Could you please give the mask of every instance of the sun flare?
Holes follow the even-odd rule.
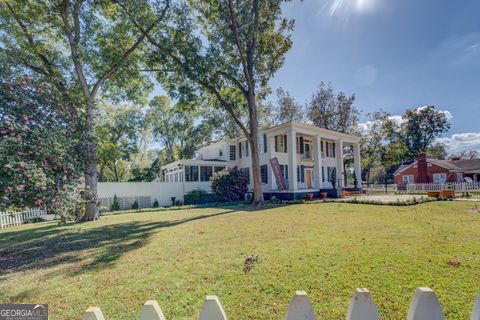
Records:
[[[372,9],[376,0],[329,0],[329,14],[332,16],[338,16],[342,17],[347,18],[351,15],[357,13],[362,13]]]

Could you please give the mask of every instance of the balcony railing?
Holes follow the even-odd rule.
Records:
[[[310,150],[309,151],[305,151],[302,155],[302,159],[307,160],[313,160],[312,153]]]

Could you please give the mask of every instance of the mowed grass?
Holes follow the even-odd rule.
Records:
[[[142,305],[146,300],[157,299],[168,319],[196,319],[206,294],[217,294],[229,319],[282,319],[295,290],[306,290],[320,319],[340,319],[345,317],[352,294],[357,287],[366,287],[371,291],[383,319],[404,319],[416,287],[429,286],[437,292],[447,319],[469,319],[476,291],[480,288],[480,214],[474,210],[474,204],[465,202],[436,202],[411,207],[391,207],[333,203],[296,205],[252,211],[245,207],[227,208],[209,208],[147,213],[126,214],[103,217],[100,221],[59,227],[52,223],[43,223],[0,230],[0,302],[5,303],[49,303],[50,319],[80,319],[82,312],[90,306],[99,306],[107,319],[138,319]],[[243,268],[245,255],[260,255],[260,260],[250,272],[245,275]],[[454,259],[461,264],[456,267],[448,263]]]

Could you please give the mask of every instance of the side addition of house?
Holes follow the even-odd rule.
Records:
[[[329,192],[333,194],[334,186],[339,189],[346,187],[361,187],[360,137],[294,122],[284,124],[260,130],[259,139],[262,188],[266,199],[275,196],[282,199],[293,199],[305,197],[306,193],[314,193],[317,197],[320,192]],[[179,160],[162,167],[161,180],[165,182],[183,182],[185,193],[197,189],[211,191],[210,179],[215,172],[228,168],[238,168],[249,180],[249,189],[253,188],[251,162],[251,153],[249,144],[246,138],[220,140],[198,150],[194,159]],[[344,150],[348,150],[350,156],[353,160],[353,168],[345,169],[344,160]],[[273,168],[271,158],[278,160],[278,168]],[[353,181],[357,181],[357,186],[353,186]],[[276,181],[279,177],[283,182]]]

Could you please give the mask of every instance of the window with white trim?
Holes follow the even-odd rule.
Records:
[[[404,184],[413,184],[414,182],[414,176],[412,175],[403,175],[402,178]]]
[[[446,182],[447,178],[447,177],[446,173],[434,173],[433,176],[433,182],[436,183],[442,183]]]

